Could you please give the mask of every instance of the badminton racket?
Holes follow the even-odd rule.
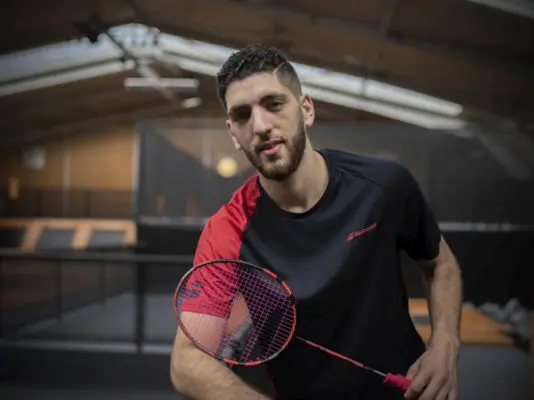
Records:
[[[178,285],[174,295],[174,307],[177,323],[182,331],[194,345],[207,354],[231,366],[255,366],[273,359],[279,354],[295,339],[335,357],[382,377],[384,384],[406,391],[412,382],[402,375],[381,372],[364,364],[295,334],[297,321],[296,301],[289,286],[272,271],[241,260],[217,259],[198,264],[185,273]]]

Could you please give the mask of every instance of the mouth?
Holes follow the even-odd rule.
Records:
[[[282,140],[271,140],[265,143],[264,143],[259,146],[258,152],[267,156],[272,156],[276,154],[282,146],[283,142]]]

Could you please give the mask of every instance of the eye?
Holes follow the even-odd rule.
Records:
[[[236,122],[243,122],[247,121],[250,117],[251,113],[250,110],[244,109],[239,109],[241,110],[237,110],[233,113],[232,114],[232,119]]]
[[[276,111],[280,111],[283,107],[284,104],[283,101],[271,101],[267,106],[268,110],[271,111],[275,112]]]

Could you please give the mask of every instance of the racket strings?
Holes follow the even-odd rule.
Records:
[[[254,281],[254,283],[250,289],[249,312],[255,316],[252,330],[254,331],[250,339],[247,343],[239,362],[243,362],[250,358],[255,347],[258,342],[264,344],[264,352],[271,355],[273,348],[277,350],[283,347],[287,338],[291,333],[291,324],[286,324],[287,320],[286,316],[288,308],[283,303],[287,295],[280,291],[279,283],[275,283],[265,280],[259,279]],[[266,304],[265,299],[265,290],[275,294],[273,302]],[[271,320],[277,317],[276,313],[280,313],[280,309],[283,312],[279,323]]]
[[[248,310],[253,321],[251,327],[252,333],[246,342],[244,349],[239,359],[240,364],[252,359],[257,345],[261,347],[262,353],[258,359],[265,359],[281,349],[291,334],[293,322],[293,318],[287,318],[291,305],[288,294],[277,280],[266,275],[262,271],[249,269],[251,270],[242,270],[241,281],[242,294],[247,300]]]
[[[180,316],[182,328],[197,345],[211,353],[218,358],[232,361],[241,364],[264,361],[272,357],[286,346],[293,332],[296,316],[293,300],[289,292],[278,280],[259,269],[232,263],[208,263],[192,273],[177,292],[176,309],[188,312],[187,318]],[[215,327],[214,318],[220,323]]]

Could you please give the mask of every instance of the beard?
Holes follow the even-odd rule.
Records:
[[[265,142],[271,139],[269,133],[260,139],[263,141],[252,150],[243,150],[246,156],[251,163],[258,171],[262,175],[267,179],[278,181],[282,181],[292,175],[299,166],[303,157],[306,145],[306,132],[303,118],[300,116],[299,122],[296,133],[290,141],[286,140],[281,144],[287,149],[286,153],[282,149],[275,155],[266,160],[257,149]]]

